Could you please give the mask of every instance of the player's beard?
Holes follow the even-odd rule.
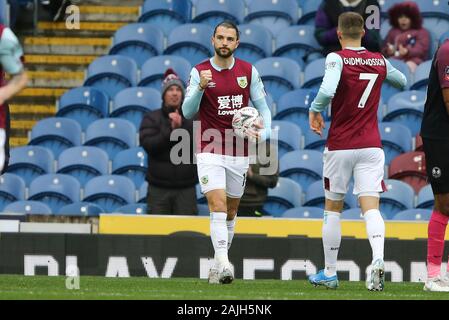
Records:
[[[232,55],[234,51],[229,48],[226,48],[227,50],[225,54],[222,53],[221,50],[222,49],[224,48],[219,48],[215,47],[214,49],[215,49],[216,54],[222,58],[228,58]]]

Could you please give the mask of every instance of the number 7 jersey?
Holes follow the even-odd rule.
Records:
[[[326,69],[336,68],[341,66],[341,74],[337,88],[331,104],[331,124],[328,136],[327,145],[329,150],[357,149],[375,147],[382,147],[378,126],[377,114],[381,93],[382,82],[387,78],[387,63],[384,57],[379,53],[371,52],[363,48],[353,49],[346,49],[328,55],[335,55],[326,61]]]

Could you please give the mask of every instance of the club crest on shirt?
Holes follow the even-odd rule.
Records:
[[[446,66],[444,75],[444,79],[447,81],[449,81],[449,66]]]
[[[208,175],[201,177],[201,179],[200,179],[202,184],[204,185],[208,183]]]
[[[248,83],[247,78],[246,76],[241,76],[243,77],[237,77],[237,81],[239,86],[243,89],[247,87]]]

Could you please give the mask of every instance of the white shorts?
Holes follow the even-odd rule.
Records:
[[[209,153],[199,153],[196,155],[197,159],[197,168],[201,191],[204,194],[212,190],[221,189],[225,190],[228,197],[235,198],[241,198],[244,192],[246,177],[249,165],[249,158],[240,156],[241,157]]]
[[[378,196],[378,193],[384,191],[383,184],[385,157],[383,149],[377,148],[370,148],[346,150],[341,150],[329,151],[326,147],[323,154],[323,178],[326,197],[332,200],[342,200],[341,195],[345,195],[348,191],[348,187],[352,177],[354,177],[354,183],[353,194],[360,196],[365,195]]]

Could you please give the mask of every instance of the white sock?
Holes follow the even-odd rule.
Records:
[[[341,231],[340,214],[337,212],[328,211],[324,211],[324,217],[322,231],[323,246],[324,250],[325,260],[325,267],[324,272],[327,277],[336,275],[338,250],[340,246],[341,240]]]
[[[227,244],[228,252],[231,246],[234,235],[235,226],[236,222],[236,217],[232,220],[227,220],[226,222],[228,233],[228,246]]]
[[[224,268],[229,268],[229,263],[227,251],[228,249],[228,232],[226,222],[227,217],[227,213],[221,212],[211,212],[210,231],[212,243],[215,251],[215,267],[216,265],[220,271]]]
[[[373,262],[378,259],[382,259],[383,261],[384,255],[384,246],[385,230],[385,226],[384,221],[381,215],[379,210],[375,209],[367,210],[364,215],[364,219],[366,223],[366,228],[368,237],[372,250]]]

